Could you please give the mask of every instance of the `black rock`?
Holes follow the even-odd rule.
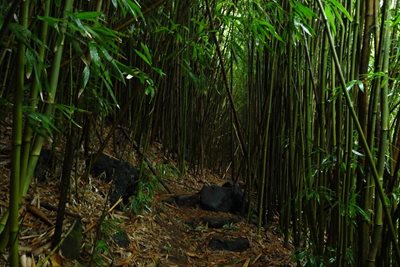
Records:
[[[229,212],[231,209],[233,204],[232,193],[232,189],[215,185],[211,185],[209,186],[204,186],[200,193],[200,203],[202,208],[207,210],[216,211]]]
[[[202,208],[208,210],[214,211],[231,212],[241,212],[242,210],[244,194],[241,188],[237,185],[228,184],[224,184],[223,186],[212,185],[203,187],[200,193],[200,203]]]
[[[96,155],[91,155],[89,161],[88,159],[87,164],[91,164],[90,172],[93,176],[98,177],[100,177],[99,176],[104,178],[104,180],[108,182],[112,180],[113,176],[118,165],[120,161],[117,159],[105,154],[101,154],[96,157],[94,156]]]
[[[139,173],[137,169],[133,165],[128,162],[122,161],[118,159],[112,157],[105,154],[101,154],[96,157],[94,155],[90,156],[89,162],[86,163],[91,165],[90,171],[92,175],[98,177],[103,177],[106,182],[113,181],[111,190],[109,198],[110,200],[110,205],[114,205],[122,196],[124,205],[129,203],[129,197],[135,194],[138,180]],[[122,208],[122,206],[118,204],[118,208]],[[92,162],[95,158],[95,161],[90,163],[90,159]]]
[[[199,204],[200,202],[200,195],[198,194],[194,194],[192,195],[182,195],[174,196],[173,199],[177,206],[182,207],[193,207]]]
[[[127,248],[129,246],[130,242],[129,238],[126,232],[124,231],[118,231],[113,235],[113,239],[116,244],[120,247]]]
[[[57,159],[55,155],[52,150],[48,149],[42,148],[36,166],[34,174],[36,179],[40,182],[43,182],[48,180],[52,173],[55,169],[54,167],[56,163]]]
[[[135,194],[137,185],[139,172],[134,166],[127,162],[120,161],[117,165],[115,169],[114,180],[113,186],[110,195],[110,204],[113,205],[121,196],[123,199],[123,203],[128,205],[129,201],[129,197]]]
[[[215,237],[210,240],[208,247],[209,246],[211,249],[216,250],[224,250],[237,252],[241,252],[247,250],[250,246],[250,244],[247,238],[240,238],[242,237],[230,239],[220,238]]]
[[[223,187],[228,188],[230,188],[232,192],[232,206],[230,211],[233,212],[243,212],[246,210],[247,206],[244,200],[244,193],[243,191],[238,184],[234,184],[230,181],[224,184]]]

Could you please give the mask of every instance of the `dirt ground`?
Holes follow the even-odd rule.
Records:
[[[81,218],[83,233],[80,256],[74,260],[66,259],[61,252],[50,251],[50,244],[54,229],[58,199],[58,183],[56,178],[43,182],[34,182],[21,208],[20,250],[22,257],[33,259],[36,264],[46,262],[45,266],[88,266],[90,261],[95,266],[294,266],[291,245],[285,246],[276,226],[273,225],[257,234],[257,226],[246,222],[245,218],[233,214],[206,211],[196,207],[183,208],[165,200],[176,194],[192,194],[197,192],[206,184],[222,184],[226,182],[207,170],[203,175],[188,174],[179,176],[166,172],[161,173],[162,180],[172,193],[168,194],[161,186],[151,204],[147,206],[141,214],[137,215],[128,210],[122,211],[110,209],[106,202],[106,197],[110,184],[91,176],[88,181],[81,181],[78,171],[72,180],[70,201],[67,206],[67,214],[64,225],[64,232],[68,232],[76,219]],[[3,139],[0,143],[0,215],[5,214],[8,204],[9,172],[10,161],[8,141]],[[242,252],[216,251],[209,248],[208,243],[214,237],[228,238],[243,237],[248,239],[250,247]],[[161,152],[160,145],[155,144],[151,149],[149,158],[155,166],[165,165],[165,169],[173,169],[175,164],[172,160],[166,159]],[[199,221],[203,217],[216,218],[234,218],[236,222],[219,229],[213,229]],[[118,245],[113,237],[116,232],[126,232],[128,239],[126,247]],[[0,266],[6,266],[7,253],[0,253]],[[131,163],[136,164],[133,157]],[[97,244],[95,249],[93,244]]]

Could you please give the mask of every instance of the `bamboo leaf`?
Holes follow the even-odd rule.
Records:
[[[356,213],[360,214],[363,218],[365,221],[369,223],[371,220],[370,216],[367,212],[357,205],[353,205],[354,208]]]
[[[135,16],[142,16],[142,12],[141,11],[140,6],[136,1],[126,0],[126,2],[132,15]]]
[[[364,92],[364,85],[362,81],[358,80],[357,79],[357,84],[360,91]]]
[[[354,86],[356,82],[356,80],[353,80],[349,82],[346,86],[347,91],[350,91]]]
[[[47,23],[48,25],[52,27],[56,27],[56,24],[58,29],[58,22],[59,24],[62,20],[63,19],[56,18],[49,16],[38,16],[37,18],[42,21]]]
[[[154,87],[151,86],[147,86],[145,89],[145,93],[146,95],[150,95],[151,98],[153,98],[155,94],[155,92]]]
[[[25,60],[26,68],[25,75],[27,79],[29,79],[32,73],[34,65],[35,65],[36,61],[34,56],[31,50],[30,49],[26,49],[25,52]]]
[[[344,6],[336,0],[330,0],[330,4],[337,8],[339,10],[348,18],[351,23],[353,20],[351,16]]]
[[[151,63],[151,59],[147,58],[147,56],[138,50],[136,49],[134,49],[135,53],[147,64],[150,66],[152,65]]]
[[[364,154],[361,153],[356,150],[353,149],[352,151],[354,155],[355,154],[356,156],[363,157],[364,157]]]
[[[90,55],[92,60],[95,65],[95,66],[99,67],[103,64],[101,64],[101,60],[99,56],[98,51],[95,45],[93,44],[95,43],[89,43],[89,49]]]
[[[326,5],[324,11],[326,15],[330,26],[332,30],[333,34],[336,34],[335,17],[333,14],[333,13],[329,5]]]
[[[83,71],[83,89],[86,88],[87,85],[90,77],[90,69],[88,65],[86,65]]]
[[[119,5],[121,8],[122,15],[125,17],[128,11],[134,18],[137,17],[143,17],[140,6],[136,0],[118,0],[118,5],[114,5],[115,8],[118,8]]]
[[[119,105],[117,100],[116,99],[115,95],[113,91],[112,84],[112,80],[111,82],[109,71],[105,70],[102,72],[101,79],[103,80],[104,84],[105,85],[107,90],[115,105],[119,108]]]
[[[148,48],[146,44],[142,43],[141,42],[141,46],[143,50],[144,51],[147,58],[147,60],[148,58],[151,63],[152,61],[152,57]]]
[[[113,70],[115,71],[118,76],[117,77],[124,85],[125,83],[125,81],[124,76],[122,72],[116,63],[116,60],[112,60],[111,63],[112,67],[113,65]]]
[[[55,104],[54,103],[54,108],[60,111],[68,121],[72,122],[73,124],[79,128],[81,128],[81,126],[73,119],[74,117],[73,115],[77,112],[83,113],[87,113],[87,111],[79,108],[77,108],[71,105]]]
[[[151,68],[159,75],[161,76],[161,77],[166,75],[165,71],[164,73],[162,69],[155,67]]]
[[[36,50],[32,48],[31,41],[33,41],[36,45],[41,46],[43,46],[47,48],[39,38],[29,30],[19,24],[15,23],[11,23],[9,27],[11,31],[15,36],[18,41],[23,42],[27,49],[31,49],[32,51],[36,51]]]
[[[304,5],[299,1],[291,1],[291,4],[295,13],[297,13],[301,17],[305,19],[310,19],[317,16],[316,15],[311,9]]]
[[[99,48],[102,54],[108,62],[112,62],[114,59],[107,50],[108,49],[106,49],[102,46],[99,47]]]
[[[95,12],[91,11],[93,12],[78,12],[74,13],[74,17],[81,20],[97,20],[102,14],[102,12]]]
[[[26,116],[28,123],[33,130],[33,131],[42,136],[48,137],[52,135],[54,131],[55,132],[60,132],[53,122],[53,118],[44,114],[37,112],[33,111],[29,106],[27,106],[23,108],[25,116]]]

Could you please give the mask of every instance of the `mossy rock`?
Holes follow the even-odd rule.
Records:
[[[71,260],[77,259],[80,255],[82,244],[83,237],[83,233],[82,224],[80,220],[76,220],[75,224],[73,228],[69,234],[65,239],[61,246],[62,255]]]

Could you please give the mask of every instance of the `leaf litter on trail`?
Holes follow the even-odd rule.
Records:
[[[196,207],[182,208],[163,201],[172,195],[161,191],[156,196],[151,206],[142,215],[134,215],[128,211],[124,212],[113,210],[107,213],[106,219],[111,232],[119,229],[127,234],[129,245],[125,248],[121,248],[108,236],[99,236],[107,243],[99,257],[106,265],[121,266],[211,266],[215,265],[228,266],[290,266],[294,265],[291,258],[292,248],[285,247],[282,240],[275,230],[276,226],[272,226],[267,230],[262,230],[258,236],[256,226],[245,222],[244,218],[228,213],[206,211]],[[20,234],[21,252],[30,254],[37,262],[49,255],[51,238],[54,232],[54,226],[56,215],[56,209],[51,209],[58,204],[58,183],[55,179],[44,183],[34,183],[31,187],[26,201],[22,207],[23,218]],[[72,224],[76,216],[82,217],[83,239],[81,257],[77,260],[71,261],[56,254],[50,258],[54,262],[53,266],[76,266],[79,262],[84,265],[89,261],[96,238],[96,233],[100,216],[106,202],[106,196],[111,184],[94,178],[90,178],[90,184],[78,180],[79,185],[71,184],[72,201],[67,205],[67,213],[64,224],[65,230]],[[210,171],[204,171],[202,176],[190,173],[181,178],[174,175],[166,175],[162,177],[174,195],[198,193],[204,184],[221,184],[225,182]],[[220,236],[233,238],[244,237],[248,239],[251,247],[243,252],[215,251],[209,248],[208,244],[214,236]],[[8,169],[7,165],[0,165],[0,208],[2,213],[7,208],[8,198]],[[204,222],[203,218],[216,218],[231,219],[233,223],[228,224],[221,228],[213,228]],[[167,160],[162,153],[161,146],[157,144],[151,148],[153,164],[161,164]],[[0,265],[4,263],[7,256],[3,254],[0,258]],[[170,165],[176,165],[173,160],[169,160]]]

